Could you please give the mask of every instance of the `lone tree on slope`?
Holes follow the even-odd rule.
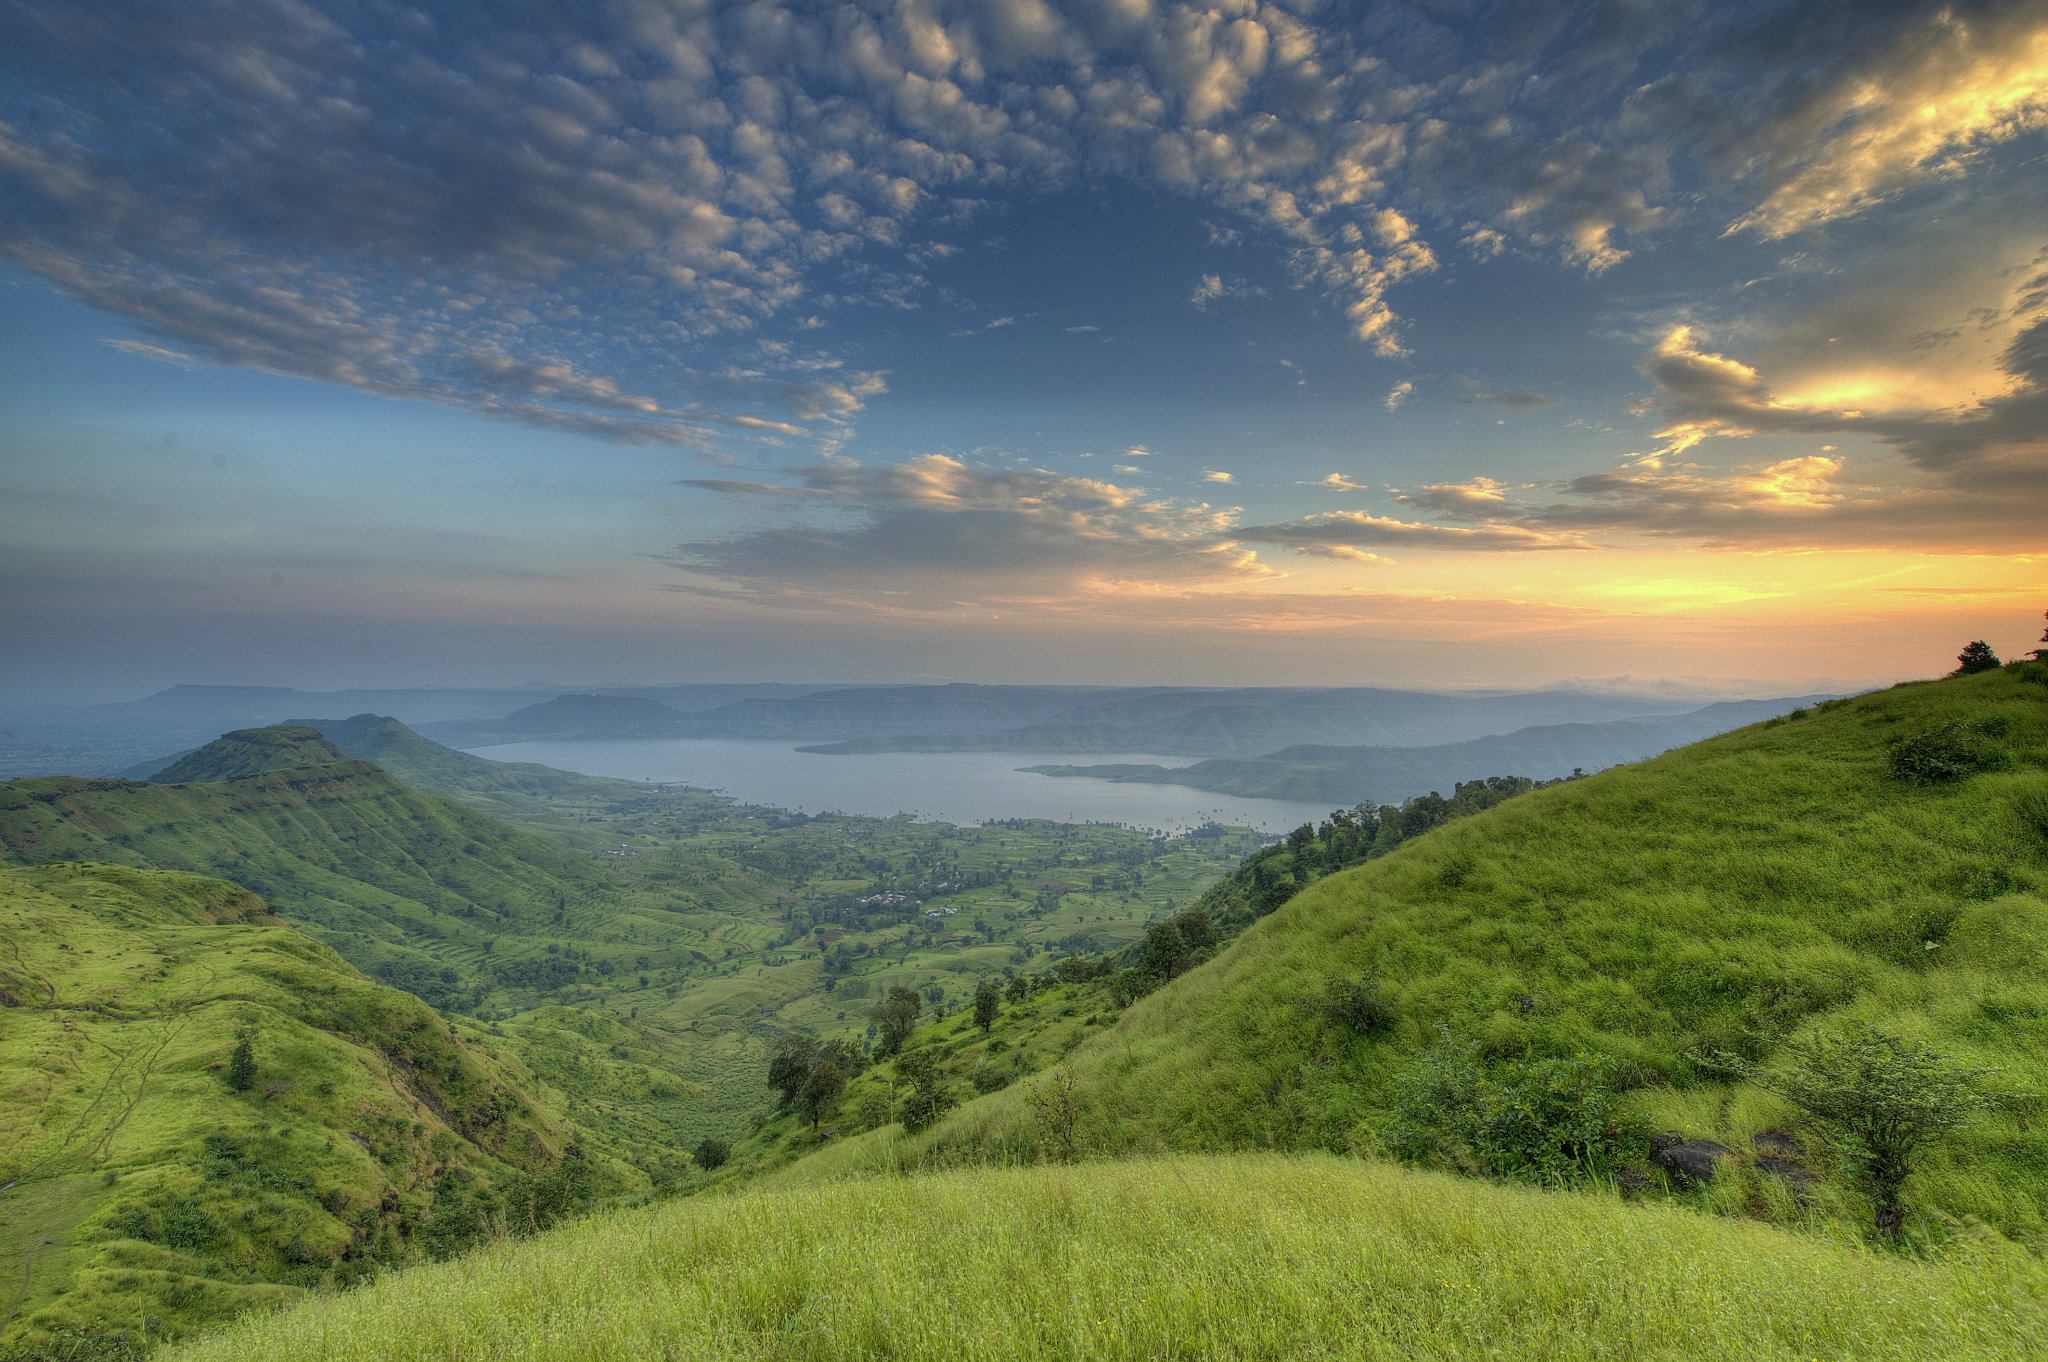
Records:
[[[233,1092],[244,1093],[254,1089],[257,1078],[257,1068],[253,1050],[253,1032],[245,1028],[240,1034],[231,1055],[226,1074],[227,1085]]]
[[[987,1035],[998,1016],[1000,991],[994,979],[985,978],[977,985],[973,1002],[973,1021]]]
[[[1985,1086],[1989,1072],[1944,1058],[1922,1043],[1890,1036],[1863,1024],[1836,1035],[1817,1035],[1792,1044],[1785,1059],[1767,1069],[1732,1056],[1721,1056],[1719,1065],[1798,1106],[1822,1129],[1873,1206],[1876,1231],[1890,1240],[1898,1237],[1906,1217],[1902,1189],[1922,1151],[1978,1114],[2000,1105]]]
[[[1985,641],[1977,640],[1968,644],[1958,656],[1958,667],[1952,675],[1961,676],[1996,670],[2002,665],[1995,652]]]

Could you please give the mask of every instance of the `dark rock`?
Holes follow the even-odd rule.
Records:
[[[1624,1197],[1632,1197],[1640,1195],[1650,1190],[1651,1182],[1650,1177],[1638,1168],[1625,1168],[1616,1174],[1616,1184]]]
[[[1768,1155],[1761,1155],[1754,1161],[1759,1170],[1779,1178],[1797,1190],[1814,1186],[1818,1180],[1810,1170],[1789,1159]]]
[[[1651,1160],[1681,1185],[1701,1184],[1713,1180],[1720,1159],[1733,1156],[1733,1151],[1720,1143],[1709,1140],[1690,1140],[1672,1133],[1662,1133],[1651,1137]]]
[[[1797,1159],[1804,1152],[1796,1137],[1781,1131],[1765,1131],[1752,1136],[1752,1147],[1757,1154],[1770,1156],[1783,1160]]]
[[[1536,999],[1531,996],[1524,996],[1519,1003],[1520,1011],[1526,1015],[1534,1012],[1538,1005]]]

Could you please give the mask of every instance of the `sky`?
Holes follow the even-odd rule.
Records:
[[[0,0],[0,695],[106,700],[182,681],[331,685],[777,679],[1504,686],[1676,682],[1733,693],[1933,675],[1972,637],[2010,654],[2035,645],[2048,585],[2048,3],[1606,0],[1583,4],[1112,0],[801,4],[628,0],[462,7],[361,0]]]

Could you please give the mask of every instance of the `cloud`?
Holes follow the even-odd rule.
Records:
[[[1956,175],[1985,148],[2048,124],[2048,29],[2035,5],[1942,6],[1914,14],[1901,25],[1897,41],[1802,91],[1781,110],[1740,171],[1765,189],[1761,200],[1727,229],[1778,239],[1864,210],[1877,201],[1929,178]]]
[[[1012,328],[1018,324],[1017,318],[1009,316],[998,316],[978,326],[952,331],[948,333],[951,338],[967,338],[1002,329]]]
[[[1676,325],[1658,341],[1644,361],[1666,423],[1656,432],[1660,445],[1611,469],[1568,479],[1561,499],[1542,505],[1472,506],[1470,512],[1549,533],[1628,532],[1730,549],[1896,548],[1929,553],[2033,553],[2041,547],[2038,506],[2048,503],[2048,318],[2016,331],[2004,358],[2013,386],[1998,396],[1957,409],[1862,408],[1781,398],[1758,367],[1707,347],[1696,327]],[[1707,441],[1808,439],[1833,436],[1818,451],[1714,466],[1699,460]],[[1405,499],[1429,509],[1457,515],[1470,489],[1432,487]],[[1860,478],[1838,441],[1850,438],[1873,451],[1862,463],[1882,469],[1885,476]],[[1903,463],[1903,475],[1883,467],[1887,459]]]
[[[1497,230],[1484,227],[1475,227],[1460,238],[1460,242],[1476,259],[1492,260],[1505,252],[1507,244],[1505,236]]]
[[[946,611],[968,602],[994,609],[1063,597],[1088,598],[1126,592],[1221,589],[1258,581],[1273,573],[1231,533],[1232,512],[1146,496],[1139,488],[1038,470],[988,467],[938,453],[894,465],[869,467],[841,459],[800,470],[796,484],[694,478],[683,485],[728,497],[830,511],[830,521],[756,528],[726,538],[683,543],[662,559],[685,573],[684,589],[741,597],[761,603],[814,605],[829,598],[859,609]]]
[[[1396,493],[1398,500],[1433,512],[1461,519],[1490,519],[1504,512],[1507,502],[1506,489],[1502,483],[1490,477],[1477,476],[1465,482],[1429,484],[1414,491]]]
[[[1497,389],[1488,387],[1472,379],[1461,377],[1458,381],[1460,392],[1457,399],[1462,404],[1480,404],[1520,410],[1533,408],[1555,402],[1555,398],[1528,388]]]
[[[1363,492],[1371,490],[1368,486],[1354,481],[1345,475],[1337,472],[1332,472],[1319,481],[1316,485],[1335,491],[1348,492]]]
[[[1198,309],[1206,310],[1210,303],[1222,299],[1243,299],[1265,296],[1265,290],[1258,286],[1241,282],[1227,282],[1216,274],[1205,274],[1199,280],[1189,299],[1190,303]]]
[[[1390,389],[1384,400],[1384,409],[1390,413],[1396,411],[1415,390],[1415,383],[1410,380],[1400,380]]]
[[[1205,470],[1201,479],[1206,482],[1224,484],[1230,483],[1234,480],[1232,474],[1226,471],[1218,470]]]
[[[699,380],[737,336],[815,330],[833,307],[916,309],[929,286],[920,269],[952,248],[911,239],[917,223],[964,221],[992,200],[1056,190],[1079,179],[1146,183],[1236,214],[1273,235],[1297,280],[1342,303],[1361,339],[1397,350],[1390,287],[1435,263],[1415,223],[1387,201],[1387,177],[1403,161],[1403,126],[1373,108],[1376,67],[1354,34],[1277,9],[1102,5],[1072,16],[1038,0],[939,0],[878,14],[852,7],[664,6],[631,0],[517,8],[486,28],[434,21],[403,7],[322,8],[289,0],[198,0],[172,7],[113,0],[84,15],[57,0],[21,0],[1,63],[20,119],[0,126],[0,172],[11,206],[0,232],[5,257],[197,358],[562,425],[642,427],[581,417],[624,414],[620,396],[640,397],[643,422],[752,428],[727,416],[811,425],[829,400],[782,405],[804,380],[785,368],[746,405],[714,409]]]
[[[1384,517],[1361,511],[1317,513],[1292,522],[1242,527],[1233,532],[1236,538],[1249,543],[1279,545],[1305,554],[1355,558],[1360,551],[1396,547],[1482,551],[1526,551],[1576,549],[1592,547],[1575,534],[1553,532],[1503,521],[1471,526],[1449,526]]]
[[[200,363],[193,356],[177,349],[148,342],[126,338],[103,338],[102,343],[110,348],[126,353],[189,368]]]

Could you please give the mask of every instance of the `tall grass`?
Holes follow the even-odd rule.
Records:
[[[1986,1243],[1935,1266],[1680,1210],[1513,1189],[1328,1157],[1245,1156],[969,1172],[841,1182],[806,1190],[711,1197],[586,1221],[548,1237],[385,1278],[349,1295],[239,1324],[176,1352],[176,1362],[393,1362],[486,1358],[588,1362],[651,1359],[929,1359],[933,1362],[1219,1358],[1458,1359],[2021,1359],[2048,1353],[2043,1269],[2007,1246]]]

